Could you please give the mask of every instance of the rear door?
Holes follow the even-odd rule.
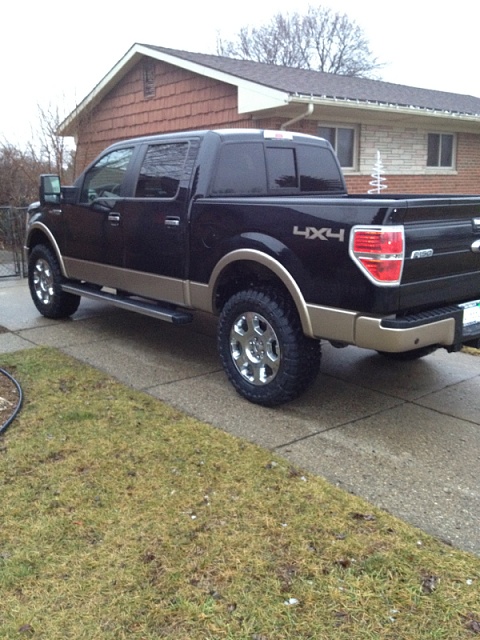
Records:
[[[193,165],[199,145],[198,139],[178,138],[155,142],[143,146],[138,157],[134,174],[139,178],[131,185],[133,197],[128,197],[123,204],[122,220],[125,256],[124,265],[126,278],[131,283],[126,289],[139,294],[183,305],[188,247],[188,206]]]

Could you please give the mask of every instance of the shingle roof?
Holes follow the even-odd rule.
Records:
[[[292,95],[332,98],[370,103],[377,103],[393,106],[412,107],[455,114],[480,115],[480,98],[471,96],[419,88],[370,79],[353,77],[321,72],[280,66],[201,53],[195,53],[150,45],[142,46],[228,74],[235,77],[288,93]]]

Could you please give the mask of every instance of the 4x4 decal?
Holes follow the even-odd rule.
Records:
[[[305,239],[310,240],[319,239],[325,241],[336,239],[340,242],[344,242],[345,230],[341,228],[339,231],[335,231],[330,228],[322,228],[318,229],[314,227],[306,227],[302,231],[298,226],[294,226],[293,231],[293,235],[299,235],[304,237]]]

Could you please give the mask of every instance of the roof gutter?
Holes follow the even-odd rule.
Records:
[[[314,109],[314,105],[312,101],[308,105],[307,111],[304,113],[292,119],[281,125],[280,129],[285,130],[293,124],[309,116],[313,113]]]

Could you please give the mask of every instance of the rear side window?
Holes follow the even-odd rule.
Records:
[[[256,143],[233,143],[224,145],[220,150],[219,163],[211,195],[251,195],[271,193],[344,193],[345,189],[340,170],[333,154],[329,148],[315,145],[300,145],[289,147],[278,145],[268,145],[264,147],[262,142]]]
[[[300,179],[300,191],[305,193],[312,192],[344,192],[345,190],[341,174],[332,152],[327,148],[310,145],[299,145],[296,150],[297,154]]]
[[[213,186],[211,191],[212,195],[252,195],[265,194],[267,190],[266,185],[266,175],[263,143],[238,143],[226,144],[220,149],[219,161]]]
[[[299,145],[294,148],[267,147],[268,186],[271,191],[286,190],[308,193],[345,192],[339,169],[331,151],[327,148],[310,145]]]
[[[298,174],[296,166],[294,148],[289,148],[271,147],[267,149],[268,184],[269,190],[285,189],[298,188]]]
[[[176,196],[183,174],[189,146],[188,142],[152,145],[148,147],[140,172],[134,197],[151,198],[173,198]]]

